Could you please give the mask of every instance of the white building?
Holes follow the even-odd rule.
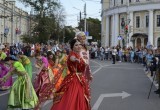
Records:
[[[16,7],[15,4],[15,0],[0,0],[0,43],[7,43],[11,44],[21,42],[20,36],[24,34],[28,33],[30,25],[29,27],[29,20],[30,22],[29,18],[28,13],[24,11],[23,10]]]
[[[103,46],[117,46],[115,45],[128,46],[138,47],[142,46],[144,47],[148,44],[146,43],[156,46],[160,46],[160,0],[101,0],[102,6],[102,23],[101,42]],[[128,26],[128,32],[125,31],[126,25]],[[122,36],[122,39],[118,40],[118,36]]]

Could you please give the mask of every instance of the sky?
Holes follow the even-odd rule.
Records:
[[[101,11],[101,5],[100,1],[102,0],[59,0],[64,8],[65,10],[66,20],[65,25],[69,26],[70,25],[74,27],[76,27],[78,24],[80,10],[82,13],[82,20],[84,17],[84,6],[86,2],[86,10],[87,18],[91,17],[94,18],[99,18],[97,19],[101,20],[101,15],[100,17]],[[16,2],[16,6],[20,8],[25,11],[30,12],[31,9],[28,6],[28,8],[26,7],[22,4],[18,2]]]

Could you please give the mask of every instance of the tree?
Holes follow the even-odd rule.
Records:
[[[73,26],[65,26],[64,28],[65,32],[64,30],[64,35],[65,39],[64,37],[64,42],[68,42],[75,37],[75,33],[74,31],[75,29],[71,27]]]
[[[60,5],[57,0],[18,0],[23,3],[27,6],[29,6],[35,9],[33,10],[37,12],[38,12],[41,18],[43,18],[45,15],[46,14],[50,12],[52,11],[50,10],[55,10],[57,6],[58,8]]]
[[[101,36],[100,38],[101,34],[100,36],[101,30],[101,21],[98,19],[93,18],[89,17],[87,20],[87,31],[89,32],[89,36],[92,36],[92,40],[88,40],[91,42],[91,41],[95,41],[100,40]],[[84,30],[84,20],[82,19],[79,23],[78,29],[80,30]]]
[[[31,28],[31,33],[32,33],[29,39],[32,39],[37,41],[35,42],[39,42],[46,43],[50,38],[53,39],[57,40],[59,39],[59,33],[61,31],[65,16],[64,15],[64,10],[62,6],[58,1],[59,0],[18,0],[20,1],[26,5],[31,7],[36,11],[36,15],[32,15],[34,16],[33,18],[36,23],[34,24],[36,24],[32,30]],[[28,36],[24,36],[22,37],[26,37]],[[34,34],[37,33],[39,34]],[[57,38],[58,38],[58,39],[54,39]]]

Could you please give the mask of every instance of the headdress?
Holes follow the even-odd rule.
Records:
[[[85,37],[85,33],[81,31],[80,31],[76,33],[76,38],[79,39],[81,37]]]

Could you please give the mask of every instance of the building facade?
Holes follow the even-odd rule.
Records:
[[[30,21],[28,13],[24,11],[23,10],[16,7],[15,5],[15,1],[13,0],[12,1],[0,0],[0,43],[7,43],[12,44],[21,42],[21,40],[20,36],[24,34],[27,34],[28,33],[30,28],[29,23]]]
[[[103,0],[101,1],[102,5],[102,21],[101,26],[102,30],[101,35],[101,44],[104,46],[115,46],[119,45],[121,46],[144,47],[147,45],[160,46],[160,0]]]

